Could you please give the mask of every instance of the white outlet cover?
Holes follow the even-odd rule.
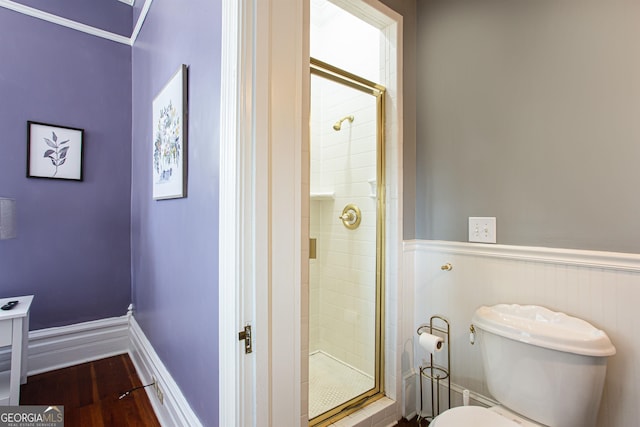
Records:
[[[496,243],[496,217],[469,217],[469,225],[468,230],[469,242],[490,243]]]

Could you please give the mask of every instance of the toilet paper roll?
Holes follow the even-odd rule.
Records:
[[[419,341],[420,344],[427,352],[432,354],[441,350],[443,345],[443,339],[438,336],[424,332],[420,334]]]

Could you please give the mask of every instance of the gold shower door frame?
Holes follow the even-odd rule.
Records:
[[[384,254],[385,234],[385,117],[385,101],[386,89],[382,86],[311,57],[310,64],[310,73],[319,76],[373,96],[376,100],[377,169],[376,208],[376,307],[375,330],[375,372],[373,388],[310,420],[309,425],[315,427],[326,426],[362,408],[368,404],[384,396],[384,298],[385,258]]]

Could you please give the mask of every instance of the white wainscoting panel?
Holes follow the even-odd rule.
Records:
[[[490,401],[482,366],[479,346],[469,344],[469,327],[473,313],[478,306],[502,303],[535,304],[584,319],[607,333],[617,349],[617,354],[609,358],[607,374],[597,425],[612,427],[625,427],[637,424],[640,419],[640,371],[638,363],[640,359],[640,319],[640,255],[587,251],[432,241],[406,241],[404,250],[406,258],[412,258],[414,262],[406,262],[405,282],[414,288],[414,343],[417,343],[415,331],[419,325],[428,322],[431,315],[437,314],[445,316],[451,322],[451,360],[452,386],[454,390],[470,389],[481,399],[484,395]],[[421,347],[414,345],[414,369],[429,357]],[[452,271],[444,271],[439,267],[450,262],[453,266]],[[426,400],[430,400],[430,387],[424,389]],[[438,353],[438,363],[444,362]]]

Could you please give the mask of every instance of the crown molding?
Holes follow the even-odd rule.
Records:
[[[0,7],[20,13],[58,25],[98,37],[115,42],[131,46],[134,44],[145,20],[153,0],[146,0],[130,38],[104,30],[85,24],[43,11],[8,0],[0,0]],[[133,6],[134,0],[118,0]]]
[[[129,40],[129,43],[132,47],[137,39],[137,38],[145,20],[151,6],[154,0],[145,0],[145,1],[131,36]],[[131,0],[132,5],[135,0]]]

